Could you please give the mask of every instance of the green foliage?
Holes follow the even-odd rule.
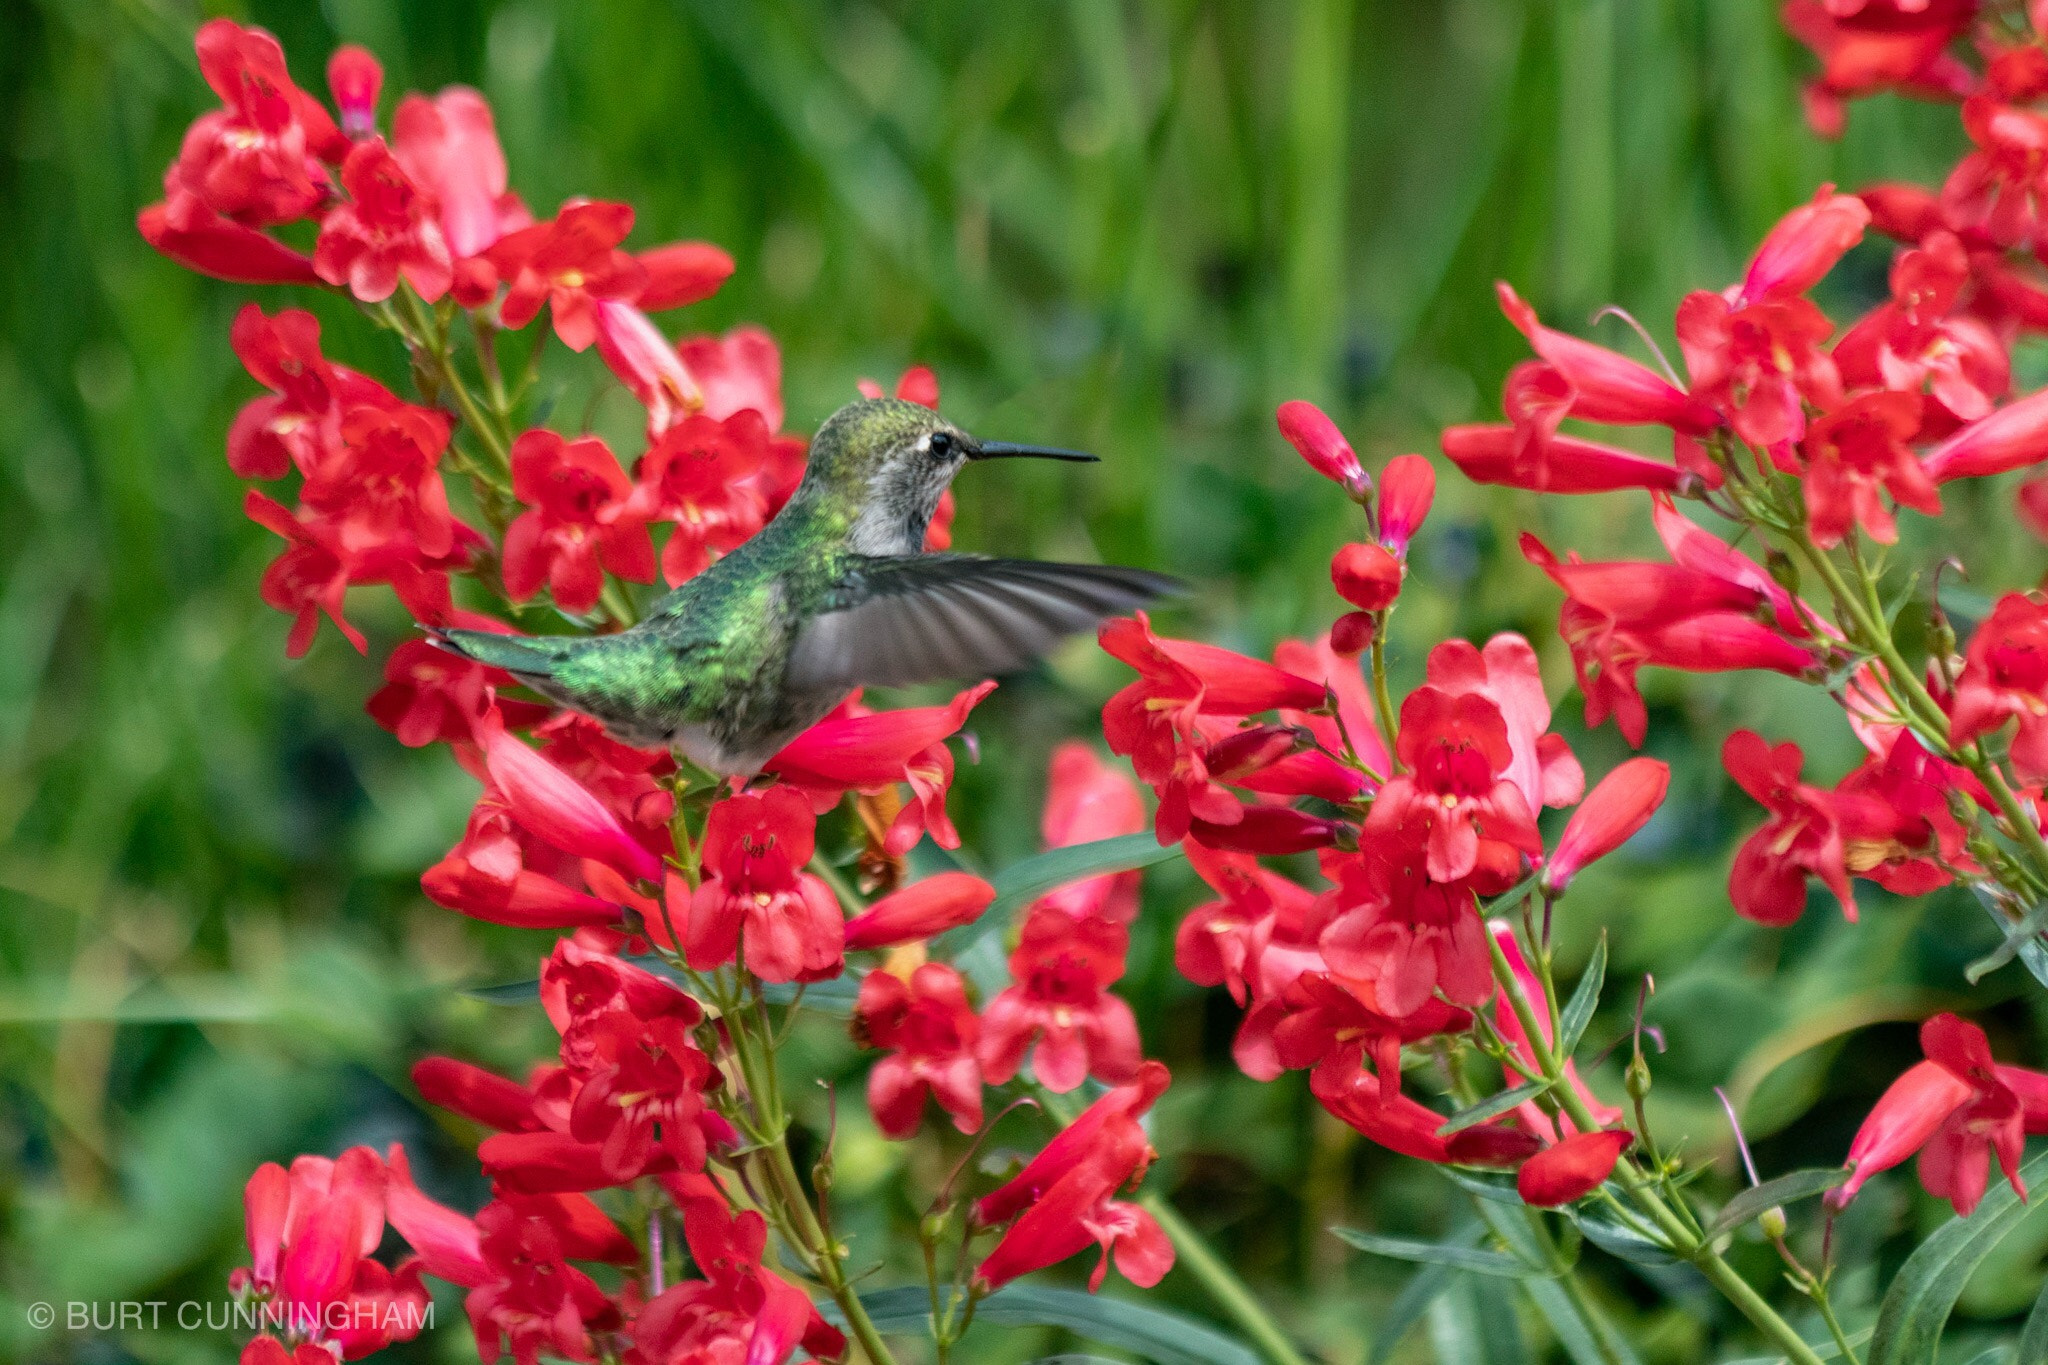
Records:
[[[956,6],[885,2],[261,0],[228,8],[279,33],[304,84],[342,38],[376,48],[395,91],[473,82],[495,103],[518,189],[542,212],[575,193],[634,200],[637,244],[703,236],[733,250],[740,273],[688,326],[762,322],[782,340],[792,426],[810,429],[866,376],[932,363],[951,411],[978,431],[1099,451],[1097,468],[971,470],[959,489],[963,548],[1147,564],[1197,581],[1172,629],[1252,651],[1329,621],[1328,551],[1356,530],[1349,507],[1278,442],[1270,412],[1291,396],[1325,402],[1374,467],[1453,422],[1488,418],[1522,341],[1495,311],[1490,282],[1507,277],[1560,327],[1617,302],[1663,340],[1680,296],[1734,279],[1752,242],[1821,180],[1935,179],[1958,150],[1954,111],[1888,99],[1860,104],[1836,147],[1800,127],[1796,87],[1809,66],[1766,5],[1710,0],[1224,0]],[[370,658],[327,636],[303,662],[282,660],[285,621],[255,596],[275,539],[243,520],[221,439],[253,387],[227,348],[228,321],[253,291],[196,279],[150,253],[132,229],[190,119],[210,104],[189,49],[198,9],[143,0],[28,0],[0,21],[0,976],[0,1358],[44,1361],[229,1359],[216,1337],[27,1332],[22,1305],[73,1298],[216,1299],[240,1253],[240,1184],[256,1161],[403,1139],[428,1190],[470,1208],[483,1194],[463,1126],[420,1108],[404,1069],[431,1050],[522,1073],[551,1036],[536,1010],[470,999],[464,988],[532,978],[542,938],[468,922],[424,903],[416,876],[459,835],[475,785],[442,754],[403,751],[360,710],[408,622],[384,592],[359,593]],[[1966,897],[1866,897],[1858,926],[1823,906],[1783,933],[1736,922],[1722,890],[1731,842],[1760,816],[1724,779],[1714,753],[1737,724],[1797,736],[1826,780],[1854,762],[1854,742],[1826,701],[1786,681],[1648,676],[1652,752],[1674,764],[1668,805],[1630,848],[1579,876],[1557,911],[1560,969],[1616,983],[1583,1024],[1587,1056],[1625,1035],[1639,974],[1657,977],[1647,1019],[1667,1036],[1648,1113],[1660,1138],[1694,1156],[1732,1151],[1710,1087],[1729,1082],[1766,1174],[1839,1162],[1857,1116],[1916,1052],[1910,1022],[1961,999],[1965,970],[2002,937]],[[1207,893],[1184,863],[1152,866],[1124,990],[1176,1082],[1160,1110],[1154,1183],[1215,1240],[1296,1335],[1330,1360],[1592,1360],[1611,1317],[1656,1365],[1755,1350],[1755,1339],[1615,1225],[1581,1218],[1590,1308],[1551,1283],[1452,1276],[1417,1307],[1408,1267],[1343,1252],[1328,1223],[1425,1243],[1469,1218],[1472,1195],[1364,1142],[1314,1110],[1299,1079],[1254,1087],[1229,1062],[1230,1015],[1172,971],[1172,929]],[[1522,526],[1597,558],[1650,547],[1648,519],[1627,499],[1539,499],[1446,476],[1394,628],[1397,687],[1413,684],[1435,639],[1521,629],[1541,651],[1562,727],[1595,777],[1626,754],[1612,730],[1581,734],[1549,588],[1514,550]],[[1084,645],[999,690],[975,716],[982,762],[962,763],[953,808],[979,867],[1014,868],[1035,853],[1044,759],[1055,739],[1088,732],[1123,670]],[[864,1172],[847,1232],[863,1256],[915,1220],[930,1173],[860,1127],[857,1052],[824,1018],[798,1030],[791,1068],[841,1086],[842,1170]],[[1838,1306],[1860,1332],[1921,1229],[1906,1173],[1876,1182],[1836,1228]],[[1952,490],[1977,587],[2037,580],[2044,555],[2011,525],[2002,487]],[[631,404],[559,351],[544,370],[555,413],[637,450]],[[2040,992],[2007,964],[1977,994],[2001,1056],[2040,1058]],[[1148,1350],[1045,1315],[1038,1330],[993,1331],[1014,1290],[984,1307],[975,1360],[1024,1360],[1084,1337],[1110,1350]],[[388,342],[331,299],[280,289],[263,302],[315,308],[340,359],[397,378]],[[2015,1234],[2000,1249],[1998,1296],[1962,1296],[2012,1338],[2040,1279],[2040,1247]],[[1883,251],[1857,253],[1824,300],[1842,318],[1883,290]],[[1749,1281],[1795,1312],[1771,1250],[1738,1228],[1730,1255]],[[433,1335],[392,1358],[456,1361],[470,1348],[452,1297]],[[1190,1319],[1215,1312],[1176,1274],[1153,1301]],[[993,936],[967,962],[987,984],[1003,967]],[[1044,1137],[1023,1115],[997,1136],[1020,1151]],[[1701,1194],[1729,1199],[1741,1184],[1726,1160]],[[1902,556],[1937,557],[1911,517]],[[1803,1252],[1820,1236],[1808,1205],[1792,1225]],[[1621,1095],[1612,1064],[1587,1070],[1601,1095]],[[1588,334],[1633,348],[1612,320]]]

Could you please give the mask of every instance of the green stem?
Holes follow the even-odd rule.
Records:
[[[1379,613],[1375,623],[1370,655],[1374,702],[1383,746],[1388,754],[1390,768],[1398,769],[1400,765],[1393,756],[1398,730],[1398,720],[1391,698],[1385,659],[1384,636],[1391,614],[1390,610]]]
[[[1138,1202],[1153,1216],[1175,1246],[1179,1263],[1203,1286],[1221,1309],[1246,1333],[1271,1365],[1308,1365],[1307,1361],[1237,1275],[1164,1197],[1156,1193],[1145,1193]]]

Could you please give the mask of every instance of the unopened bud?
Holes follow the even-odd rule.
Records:
[[[936,1244],[943,1236],[947,1219],[944,1212],[934,1212],[926,1216],[920,1223],[920,1240],[927,1244]]]
[[[1405,566],[1394,554],[1382,545],[1371,543],[1351,543],[1340,548],[1331,560],[1331,578],[1339,594],[1355,607],[1368,612],[1384,610],[1392,605],[1400,592]]]
[[[1795,594],[1799,591],[1800,577],[1797,564],[1782,550],[1773,547],[1766,553],[1766,566],[1772,578],[1778,585]]]
[[[1640,1101],[1648,1095],[1652,1088],[1652,1075],[1646,1058],[1639,1053],[1630,1063],[1625,1072],[1625,1084],[1627,1092],[1633,1100]]]
[[[1780,1240],[1785,1236],[1788,1228],[1788,1221],[1782,1206],[1772,1206],[1759,1216],[1758,1223],[1765,1236],[1772,1241]]]
[[[1341,657],[1354,657],[1371,647],[1376,631],[1375,617],[1371,614],[1361,611],[1353,611],[1338,617],[1332,624],[1329,637],[1332,650]]]

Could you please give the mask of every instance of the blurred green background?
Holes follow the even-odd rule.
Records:
[[[334,355],[397,381],[396,350],[334,302],[202,281],[152,254],[132,230],[189,120],[211,104],[189,49],[195,24],[220,11],[274,30],[309,89],[335,42],[365,42],[387,63],[387,93],[468,81],[494,101],[516,188],[543,214],[571,193],[634,201],[637,245],[701,236],[730,248],[740,271],[720,296],[665,325],[766,324],[783,344],[791,427],[810,430],[866,377],[934,365],[950,412],[974,430],[1101,451],[1091,470],[979,469],[962,481],[957,541],[966,548],[1149,564],[1200,584],[1170,627],[1254,651],[1331,619],[1327,553],[1354,530],[1348,505],[1277,440],[1271,409],[1292,396],[1324,402],[1374,466],[1453,422],[1496,417],[1499,379],[1525,349],[1494,308],[1491,281],[1509,278],[1561,327],[1618,302],[1661,337],[1683,292],[1735,279],[1751,242],[1822,180],[1938,179],[1962,143],[1953,111],[1879,99],[1856,108],[1846,141],[1822,145],[1800,125],[1796,85],[1809,66],[1761,0],[1430,0],[1005,5],[347,0],[200,11],[155,0],[20,0],[0,16],[0,1116],[0,1359],[227,1361],[236,1343],[202,1332],[29,1332],[28,1302],[214,1299],[240,1251],[240,1185],[258,1160],[404,1139],[431,1190],[469,1208],[484,1194],[461,1126],[421,1110],[404,1074],[428,1050],[522,1071],[553,1039],[539,1013],[476,1002],[459,988],[529,975],[546,938],[474,924],[423,902],[416,875],[459,835],[474,786],[442,752],[406,752],[361,712],[405,620],[381,591],[359,594],[371,658],[326,633],[305,661],[282,659],[286,622],[255,596],[275,540],[244,520],[220,450],[229,418],[255,390],[227,347],[228,320],[247,297],[320,308]],[[1798,929],[1768,933],[1734,920],[1722,889],[1731,846],[1758,816],[1719,772],[1718,742],[1739,723],[1799,739],[1829,782],[1855,759],[1830,705],[1778,679],[1650,677],[1652,750],[1676,766],[1671,802],[1637,844],[1577,884],[1561,928],[1574,971],[1604,925],[1615,957],[1596,1046],[1624,1033],[1636,974],[1657,974],[1650,1019],[1668,1033],[1652,1118],[1694,1154],[1730,1150],[1710,1086],[1731,1086],[1767,1172],[1839,1161],[1861,1111],[1915,1051],[1911,1021],[1961,997],[1960,967],[1996,937],[1968,902],[1866,896],[1860,928],[1819,903]],[[1432,1239],[1472,1219],[1451,1185],[1351,1138],[1296,1083],[1252,1086],[1227,1061],[1234,1012],[1173,974],[1171,931],[1200,888],[1173,864],[1152,873],[1124,990],[1174,1074],[1153,1181],[1208,1231],[1300,1337],[1332,1361],[1364,1361],[1408,1269],[1349,1252],[1323,1231],[1334,1221]],[[1596,557],[1653,545],[1640,499],[1550,500],[1470,486],[1447,467],[1397,624],[1399,678],[1412,683],[1433,640],[1521,629],[1543,650],[1564,728],[1595,776],[1625,755],[1612,729],[1582,737],[1550,588],[1514,551],[1521,526]],[[980,765],[963,768],[953,805],[975,859],[996,868],[1033,852],[1045,754],[1058,737],[1087,733],[1121,670],[1083,644],[979,710]],[[1661,1362],[1742,1355],[1740,1327],[1699,1282],[1586,1253],[1598,1295]],[[1551,1359],[1557,1347],[1527,1305],[1480,1281],[1455,1285],[1394,1359],[1501,1362]],[[1935,1208],[1898,1177],[1876,1184],[1837,1233],[1852,1328]],[[936,1156],[883,1145],[853,1117],[841,1166],[857,1229],[912,1218]],[[1978,585],[2033,580],[2045,564],[1988,487],[1955,498]],[[2048,1224],[2016,1235],[1966,1295],[1962,1346],[2032,1300]],[[2040,1061],[2038,997],[2009,968],[1974,996],[2002,1056]],[[630,399],[597,393],[597,362],[556,355],[548,383],[632,451]],[[1844,320],[1882,294],[1886,252],[1869,245],[1838,270],[1823,300]],[[394,1357],[473,1359],[455,1298],[443,1298],[440,1331]],[[824,1026],[802,1039],[819,1074],[857,1076],[852,1047]],[[977,1358],[1014,1359],[1062,1348],[1051,1336],[987,1333]],[[1738,1262],[1782,1298],[1768,1248],[1741,1243]],[[1179,1275],[1160,1293],[1194,1314],[1213,1312]],[[1614,321],[1592,334],[1634,348]]]

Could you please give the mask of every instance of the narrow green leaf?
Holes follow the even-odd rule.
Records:
[[[1773,1207],[1802,1200],[1824,1192],[1846,1182],[1851,1173],[1844,1167],[1802,1169],[1746,1189],[1727,1202],[1706,1229],[1709,1239],[1746,1224]]]
[[[1465,1291],[1471,1299],[1485,1359],[1489,1365],[1527,1365],[1529,1355],[1513,1299],[1514,1286],[1495,1279],[1481,1279],[1468,1282]]]
[[[1614,1257],[1645,1266],[1673,1265],[1678,1259],[1667,1248],[1643,1235],[1608,1218],[1568,1208],[1563,1211],[1573,1220],[1588,1241]]]
[[[1431,1164],[1428,1168],[1476,1197],[1490,1202],[1515,1206],[1524,1206],[1513,1176],[1502,1172],[1472,1170],[1443,1165]]]
[[[1607,965],[1607,939],[1603,930],[1577,986],[1561,1017],[1557,1055],[1562,1058],[1570,1058],[1575,1052],[1597,1008]]]
[[[1974,985],[1985,975],[2008,962],[2015,955],[2040,984],[2048,987],[2048,946],[2044,946],[2039,936],[2042,925],[2035,923],[2048,909],[2048,901],[2029,914],[2020,926],[2013,925],[1991,895],[1981,888],[1973,888],[1979,903],[2004,936],[1999,949],[1965,966],[1965,977]]]
[[[997,897],[975,922],[950,931],[934,942],[934,956],[950,961],[1005,923],[1014,912],[1051,891],[1074,882],[1101,875],[1149,867],[1181,856],[1180,845],[1161,846],[1153,832],[1142,832],[1056,848],[1012,864],[990,879]]]
[[[1373,1333],[1368,1365],[1383,1365],[1410,1331],[1426,1316],[1434,1300],[1451,1285],[1457,1273],[1455,1268],[1441,1261],[1420,1265],[1379,1320]],[[1447,1244],[1476,1249],[1485,1232],[1483,1225],[1475,1223],[1453,1232]]]
[[[1511,1110],[1545,1092],[1550,1088],[1550,1082],[1535,1079],[1456,1112],[1436,1130],[1439,1136],[1446,1136],[1479,1124]]]
[[[2029,1314],[2019,1340],[2017,1353],[2019,1361],[2033,1361],[2048,1360],[2048,1282],[2045,1282]]]
[[[1506,1253],[1459,1245],[1455,1242],[1429,1243],[1387,1237],[1348,1228],[1334,1227],[1329,1230],[1341,1240],[1354,1247],[1377,1255],[1415,1262],[1438,1264],[1483,1274],[1514,1278],[1521,1278],[1535,1273],[1519,1259]]]
[[[1175,1312],[1148,1305],[1067,1289],[1022,1285],[1004,1289],[980,1304],[975,1321],[1010,1326],[1056,1326],[1099,1344],[1135,1352],[1160,1365],[1260,1365],[1260,1357],[1251,1348],[1211,1326]],[[924,1296],[925,1289],[911,1291]]]
[[[1867,1365],[1934,1365],[1945,1325],[1969,1277],[2028,1212],[2006,1181],[1994,1183],[1970,1218],[1951,1218],[1913,1252],[1894,1278],[1880,1305]],[[2048,1177],[2048,1153],[2029,1162],[2021,1171],[2022,1182],[2030,1186]]]
[[[1514,908],[1532,892],[1540,878],[1541,873],[1533,873],[1507,891],[1482,904],[1481,911],[1485,918],[1492,919]]]
[[[1560,1281],[1533,1277],[1521,1286],[1558,1340],[1560,1346],[1575,1365],[1638,1365],[1638,1358],[1629,1343],[1591,1300],[1582,1295],[1575,1298]]]
[[[851,1017],[857,998],[862,973],[850,969],[840,977],[807,985],[802,992],[802,1007],[834,1017]],[[498,985],[469,988],[462,993],[472,998],[500,1005],[522,1005],[534,1003],[539,997],[538,978]],[[669,981],[682,989],[688,989],[688,981],[657,954],[629,956],[625,960]],[[773,983],[762,986],[763,997],[771,1004],[786,1006],[796,1002],[798,989],[794,983]]]

